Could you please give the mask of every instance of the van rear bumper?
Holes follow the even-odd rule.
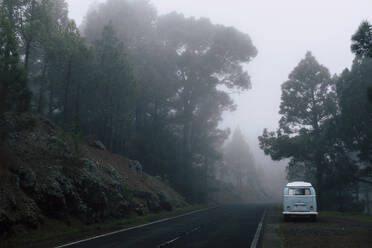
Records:
[[[283,215],[318,215],[318,212],[282,212]]]

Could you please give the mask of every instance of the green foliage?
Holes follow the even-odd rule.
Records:
[[[326,199],[322,197],[329,189],[341,181],[341,177],[336,175],[337,170],[332,169],[343,159],[336,157],[337,142],[339,142],[329,135],[329,130],[334,130],[334,119],[338,112],[338,109],[335,80],[331,78],[328,69],[318,63],[309,51],[304,58],[289,76],[289,80],[282,85],[282,101],[280,107],[280,113],[282,117],[279,123],[280,127],[277,132],[270,132],[265,129],[262,136],[259,137],[260,145],[266,155],[270,155],[272,159],[276,160],[289,159],[289,163],[287,169],[289,180],[304,180],[312,182],[315,184],[320,195],[321,203],[326,205]],[[337,182],[331,183],[328,179],[328,175],[333,175]],[[342,185],[347,184],[350,180],[344,180]],[[342,154],[343,146],[338,151]]]
[[[352,37],[352,43],[351,48],[352,52],[356,54],[357,57],[372,57],[372,27],[368,21],[363,21],[360,25],[357,31]]]
[[[63,128],[59,126],[56,128],[56,132],[55,137],[51,137],[48,142],[52,145],[56,152],[58,156],[63,157],[66,151],[66,145],[67,134]]]
[[[78,163],[80,163],[80,162],[84,155],[84,152],[82,148],[82,144],[83,142],[81,136],[78,134],[73,134],[71,135],[72,151],[72,155],[71,153],[72,160]]]
[[[230,131],[218,129],[224,111],[233,111],[236,107],[229,94],[220,89],[246,90],[250,88],[250,79],[243,66],[258,54],[249,36],[233,28],[213,24],[207,19],[188,18],[174,13],[159,17],[149,0],[123,1],[109,0],[87,14],[82,36],[74,21],[69,19],[66,0],[14,0],[2,5],[0,48],[1,81],[10,82],[0,88],[1,94],[7,96],[0,99],[4,110],[25,110],[30,98],[26,85],[27,81],[34,94],[31,103],[32,110],[49,117],[69,133],[56,138],[56,149],[63,157],[67,146],[71,146],[72,157],[81,157],[78,137],[88,135],[103,142],[109,150],[141,161],[147,172],[168,177],[173,184],[191,200],[201,201],[205,199],[207,175],[217,161],[221,159],[220,149]]]
[[[228,130],[220,130],[218,126],[223,112],[234,110],[235,106],[230,96],[220,89],[224,87],[245,90],[250,88],[250,78],[243,68],[243,64],[248,63],[257,53],[248,35],[241,33],[235,29],[213,24],[207,19],[187,18],[174,12],[164,16],[158,16],[153,6],[147,1],[117,1],[111,0],[87,15],[84,33],[88,40],[93,43],[99,39],[101,30],[109,23],[116,32],[118,39],[123,42],[132,65],[136,79],[136,99],[129,97],[135,104],[132,119],[133,127],[127,124],[126,137],[122,137],[127,141],[126,154],[141,161],[148,172],[169,176],[172,183],[190,199],[195,198],[201,199],[200,188],[204,189],[207,172],[220,157],[219,149],[228,135]],[[189,186],[193,183],[197,185],[194,190]]]
[[[360,182],[371,184],[372,158],[372,105],[365,93],[370,97],[370,93],[372,73],[371,47],[372,41],[372,28],[368,22],[363,22],[352,38],[352,51],[357,55],[351,70],[345,69],[342,74],[331,79],[328,70],[316,62],[313,57],[309,54],[290,75],[289,80],[282,86],[283,92],[280,112],[283,116],[280,122],[280,128],[276,133],[268,132],[265,128],[263,135],[259,138],[261,149],[275,160],[290,159],[287,170],[289,180],[307,180],[317,182],[318,189],[323,207],[345,211],[361,208],[361,204],[355,193]]]
[[[365,93],[368,88],[372,87],[372,83],[370,79],[372,76],[372,59],[368,58],[365,58],[354,62],[351,71],[344,71],[337,82],[337,87],[341,112],[338,126],[340,129],[339,137],[342,139],[349,150],[357,154],[356,160],[360,160],[367,164],[370,169],[372,161],[371,151],[372,153],[372,105],[368,100]],[[363,174],[368,174],[366,169]]]
[[[280,160],[286,158],[292,158],[296,160],[292,162],[292,168],[296,163],[296,161],[305,162],[311,162],[312,166],[317,166],[321,148],[321,141],[322,125],[336,114],[337,110],[335,87],[333,80],[331,80],[329,72],[325,67],[320,65],[310,53],[307,53],[305,59],[301,61],[289,76],[289,80],[282,85],[282,101],[280,107],[280,113],[282,117],[280,121],[280,128],[277,133],[269,132],[265,129],[262,136],[259,137],[260,145],[266,154],[271,156],[274,160]]]
[[[357,31],[352,37],[352,44],[351,49],[354,54],[356,54],[357,58],[362,59],[367,57],[371,58],[372,56],[372,25],[367,21],[363,21],[360,25]],[[372,102],[372,88],[368,88],[367,95],[371,102]]]
[[[282,85],[282,102],[280,108],[280,113],[282,117],[280,121],[280,126],[284,133],[291,134],[296,134],[303,128],[315,131],[317,131],[322,123],[336,114],[336,99],[334,83],[332,81],[328,69],[318,63],[309,51],[304,60],[302,60],[289,76],[289,80]]]
[[[18,50],[19,44],[16,33],[17,2],[18,1],[10,1],[4,0],[0,5],[0,83],[0,113],[3,113],[7,111],[17,111],[22,112],[28,109],[31,96],[31,92],[28,90],[27,83],[27,78],[25,72],[20,67],[20,63]]]
[[[241,189],[246,190],[247,188],[254,192],[258,187],[261,183],[259,174],[255,164],[254,158],[251,152],[248,144],[240,130],[241,129],[236,129],[233,134],[231,140],[224,148],[224,158],[223,156],[224,163],[221,176],[222,180],[228,183],[232,183]],[[261,194],[263,192],[256,192],[257,194]]]

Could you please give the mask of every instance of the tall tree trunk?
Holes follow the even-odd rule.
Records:
[[[52,115],[54,110],[53,107],[54,92],[54,88],[52,82],[49,81],[49,97],[48,114],[48,118],[51,119],[52,119]]]
[[[193,96],[191,81],[184,80],[185,84],[183,95],[183,128],[182,147],[182,151],[181,155],[182,157],[182,161],[180,171],[180,180],[185,182],[181,186],[184,190],[186,197],[193,201],[192,197],[193,193],[191,188],[187,188],[191,183],[192,161],[191,142],[193,111],[192,94]]]
[[[29,55],[30,57],[31,43],[32,41],[30,40],[32,39],[26,41],[25,55],[25,58],[24,67],[28,75]]]
[[[47,64],[45,61],[44,65],[41,79],[40,83],[39,94],[38,107],[37,112],[41,114],[43,113],[44,101],[45,86],[46,82],[46,76]]]
[[[31,49],[32,41],[33,43],[34,31],[34,24],[33,26],[34,20],[34,11],[36,3],[35,0],[32,1],[31,9],[31,13],[30,26],[31,28],[30,32],[29,37],[26,38],[26,42],[25,57],[24,67],[27,73],[28,73],[29,59]]]
[[[102,141],[107,147],[108,143],[108,136],[109,116],[109,93],[108,82],[106,82],[105,88],[105,92],[103,104],[104,114],[103,139]]]
[[[113,113],[111,113],[110,116],[110,130],[109,128],[110,132],[109,135],[108,146],[111,152],[112,150],[113,152],[113,147],[114,131],[114,124]]]
[[[158,97],[156,97],[154,103],[153,121],[153,127],[155,131],[157,130],[159,125],[158,124],[159,116],[158,118],[159,105],[158,101]]]
[[[67,123],[68,113],[68,103],[70,91],[71,77],[72,61],[71,57],[68,62],[67,68],[67,72],[65,85],[63,110],[64,112],[63,119],[65,124]]]
[[[368,189],[368,186],[365,187],[366,204],[366,209],[368,214],[371,214],[370,197],[370,193]]]
[[[80,131],[80,99],[81,83],[79,82],[77,82],[77,87],[76,91],[77,91],[76,95],[75,104],[75,134],[78,134]]]
[[[192,157],[191,150],[191,140],[192,118],[192,114],[188,112],[188,108],[185,113],[185,117],[183,127],[182,148],[182,162],[181,167],[179,173],[180,173],[180,177],[182,183],[181,187],[188,198],[192,200],[192,189],[186,188],[190,185],[191,177],[190,179],[192,167],[191,165],[192,161],[191,155]],[[183,179],[184,182],[182,182]]]
[[[108,119],[107,114],[106,112],[104,117],[103,124],[103,128],[102,137],[102,141],[106,146],[107,144],[107,133]]]
[[[13,36],[14,34],[14,25],[15,27],[14,20],[14,5],[13,1],[7,1],[5,11],[6,9],[9,20],[9,27],[5,26],[4,28],[6,32],[6,36],[4,48],[4,59],[5,63],[4,64],[1,72],[0,73],[7,74],[10,70],[9,66],[9,62],[12,55],[12,43],[16,41],[15,40]],[[12,83],[7,80],[0,83],[0,114],[1,114],[9,110],[9,103],[7,103],[8,96],[9,92],[9,88],[11,84]]]

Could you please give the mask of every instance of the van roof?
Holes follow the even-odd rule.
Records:
[[[311,183],[299,181],[297,182],[292,182],[287,184],[287,187],[312,187]]]

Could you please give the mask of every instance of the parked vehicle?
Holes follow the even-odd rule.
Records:
[[[284,189],[283,206],[283,216],[285,221],[288,221],[290,217],[296,217],[300,216],[307,217],[311,218],[311,220],[315,222],[318,214],[317,209],[316,194],[315,190],[310,183],[306,182],[292,182],[288,183]]]

